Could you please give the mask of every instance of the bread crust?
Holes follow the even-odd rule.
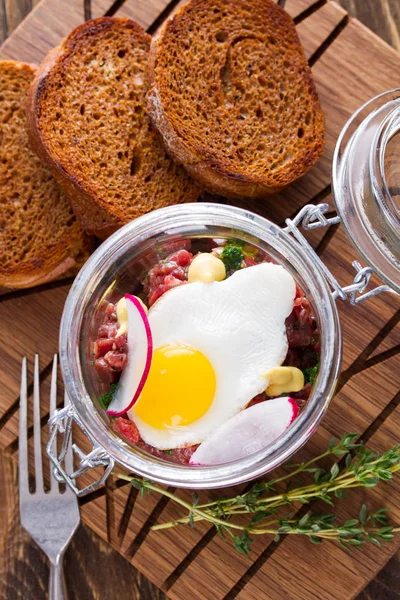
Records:
[[[5,262],[0,265],[0,286],[13,289],[27,288],[49,282],[56,278],[61,276],[67,271],[81,264],[82,260],[91,249],[92,242],[76,224],[66,230],[64,235],[57,237],[57,242],[51,239],[51,232],[49,232],[49,243],[42,248],[42,253],[36,252],[10,266]],[[29,77],[33,77],[37,69],[37,65],[11,60],[0,61],[0,67],[7,82],[7,74],[11,77],[13,72],[25,71]],[[21,147],[23,143],[26,146],[24,129],[20,120],[13,124],[22,137],[21,145],[18,149],[23,153],[24,161],[35,160],[34,164],[29,166],[30,169],[42,169],[36,157],[25,156],[25,149]],[[11,242],[5,236],[5,240],[0,239],[1,253],[6,257],[11,249],[6,244]],[[7,193],[7,187],[12,181],[6,169],[4,183],[5,189],[3,193]],[[2,210],[7,212],[7,199],[3,198]],[[13,219],[19,218],[23,221],[25,213],[18,215],[18,209],[17,214],[13,215]],[[4,148],[4,159],[9,160],[7,152]],[[22,193],[20,197],[21,202],[26,202],[26,199]],[[60,228],[65,228],[66,222],[59,223]],[[23,243],[18,239],[12,243],[16,245]],[[20,103],[20,108],[23,112],[23,99]],[[7,90],[5,90],[5,101],[7,101]],[[48,179],[49,175],[45,173],[44,177]],[[13,144],[16,143],[13,133]],[[23,172],[17,175],[22,178]],[[65,198],[58,200],[65,202]],[[10,193],[12,198],[13,189]],[[22,246],[23,251],[26,246]]]
[[[129,26],[139,38],[144,40],[150,45],[151,38],[137,23],[126,18],[110,18],[104,17],[87,22],[78,27],[66,38],[62,41],[61,45],[51,51],[39,67],[29,93],[27,108],[27,128],[31,147],[51,172],[59,184],[64,190],[74,211],[86,232],[104,239],[128,221],[119,217],[113,212],[111,207],[99,198],[95,188],[87,179],[82,181],[71,167],[49,150],[48,142],[42,132],[40,125],[40,106],[42,97],[51,84],[52,73],[61,65],[64,58],[74,51],[74,47],[78,46],[81,37],[93,32],[98,35],[117,24]],[[201,190],[193,181],[193,189],[188,201],[196,200]]]
[[[193,142],[186,130],[184,121],[171,123],[170,104],[166,92],[162,88],[162,73],[157,73],[159,58],[165,50],[164,43],[167,36],[178,35],[182,23],[189,8],[195,9],[209,5],[217,6],[218,2],[211,3],[211,0],[193,0],[183,6],[167,20],[152,41],[148,65],[149,90],[147,96],[148,112],[154,125],[162,135],[166,149],[173,159],[183,165],[192,177],[211,192],[234,198],[259,198],[279,192],[294,180],[303,175],[314,163],[323,152],[325,140],[325,127],[324,118],[310,70],[303,52],[304,85],[309,95],[315,115],[317,137],[314,143],[305,151],[297,166],[295,175],[282,171],[279,182],[272,186],[261,173],[256,174],[249,171],[245,173],[235,168],[233,162],[215,154],[207,145]],[[274,13],[276,18],[286,20],[286,25],[301,50],[301,45],[292,19],[280,7],[270,0],[259,0],[260,4],[264,3]]]
[[[89,235],[95,235],[104,240],[123,224],[117,220],[112,221],[109,214],[98,205],[91,194],[89,194],[72,174],[66,172],[61,163],[52,156],[48,150],[39,127],[39,113],[37,109],[41,96],[45,92],[48,81],[49,74],[63,55],[69,39],[70,35],[61,44],[50,51],[37,69],[35,77],[31,85],[28,96],[26,113],[27,117],[27,129],[30,145],[45,166],[50,170],[57,182],[66,194],[74,212]],[[83,24],[76,29],[75,34],[85,30],[87,25]]]
[[[0,273],[0,286],[12,289],[24,289],[50,282],[64,274],[71,269],[78,265],[75,259],[71,257],[67,257],[65,260],[49,272],[43,271],[43,272],[38,269],[33,270],[28,268],[22,272],[6,275]]]

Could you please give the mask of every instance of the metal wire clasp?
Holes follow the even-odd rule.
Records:
[[[48,455],[53,465],[53,471],[54,475],[58,481],[65,482],[74,492],[78,496],[83,496],[99,488],[106,480],[114,467],[115,461],[92,437],[84,424],[71,405],[61,409],[55,411],[53,416],[49,420],[50,433],[46,449]],[[79,466],[75,471],[72,464],[70,473],[67,472],[67,466],[65,461],[67,450],[71,441],[72,426],[74,421],[77,423],[91,443],[93,449],[86,455],[76,443],[72,444],[73,453],[77,455],[79,459]],[[76,481],[78,477],[96,467],[106,467],[101,477],[86,487],[79,488]],[[56,442],[58,434],[62,434],[62,442],[60,452],[57,452],[57,446]]]
[[[322,271],[325,277],[332,288],[332,294],[335,299],[339,298],[344,301],[348,300],[351,305],[355,305],[383,292],[389,292],[397,294],[390,286],[386,285],[379,286],[365,293],[363,293],[369,283],[370,279],[374,272],[371,267],[363,267],[357,260],[352,263],[356,273],[352,284],[342,287],[326,266],[306,239],[299,230],[298,225],[307,230],[325,227],[340,223],[340,216],[333,216],[328,218],[324,215],[329,209],[329,204],[321,204],[317,205],[307,205],[301,209],[297,215],[292,219],[286,219],[286,227],[284,230],[293,235],[303,248]]]

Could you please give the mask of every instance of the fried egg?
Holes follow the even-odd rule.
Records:
[[[153,339],[153,354],[151,368],[140,397],[130,411],[129,416],[135,422],[144,441],[158,449],[169,449],[200,443],[233,415],[244,409],[253,398],[267,388],[269,382],[266,374],[269,370],[282,364],[287,354],[288,345],[284,321],[292,311],[295,294],[295,282],[290,273],[280,265],[263,263],[236,272],[226,280],[209,283],[195,282],[171,289],[160,298],[149,311],[148,317]]]

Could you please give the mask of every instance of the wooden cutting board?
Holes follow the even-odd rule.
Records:
[[[375,575],[399,547],[400,542],[351,554],[334,545],[314,546],[302,538],[284,538],[277,544],[270,538],[257,539],[248,558],[238,554],[205,523],[193,529],[174,529],[167,532],[150,532],[151,524],[175,519],[180,513],[172,503],[156,496],[138,497],[134,489],[110,479],[105,488],[83,499],[81,503],[82,516],[86,523],[172,598],[178,600],[250,600],[254,598],[347,600],[354,597]],[[313,72],[327,121],[327,145],[323,157],[307,175],[283,193],[264,202],[246,201],[236,203],[279,223],[309,202],[331,201],[330,168],[334,145],[341,128],[356,108],[374,95],[396,86],[400,80],[400,56],[336,4],[322,0],[286,0],[285,8],[293,16]],[[340,435],[345,431],[357,431],[371,446],[381,450],[397,443],[400,424],[399,390],[400,348],[400,302],[391,295],[382,295],[356,308],[341,303],[340,310],[344,341],[343,368],[337,394],[322,425],[300,456],[309,456],[318,452],[332,435]],[[57,337],[60,317],[72,278],[65,279],[27,291],[5,292],[0,296],[0,356],[2,388],[0,402],[0,450],[11,453],[17,452],[18,394],[21,357],[25,354],[32,359],[35,352],[40,352],[43,397],[48,398],[51,359],[58,347]],[[82,0],[42,0],[1,48],[1,57],[37,62],[55,45],[87,16],[90,3]],[[153,33],[178,4],[177,0],[91,0],[93,17],[105,14],[132,17]],[[309,234],[310,241],[340,282],[347,285],[353,278],[352,261],[357,257],[342,227]],[[400,523],[399,481],[375,490],[354,492],[349,501],[336,507],[338,514],[343,518],[356,515],[361,504],[390,506],[394,520]],[[43,405],[43,425],[47,420],[47,410]],[[179,491],[184,498],[189,493]]]

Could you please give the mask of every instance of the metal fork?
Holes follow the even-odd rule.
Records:
[[[48,557],[50,562],[49,600],[65,600],[67,597],[62,565],[64,553],[80,521],[79,509],[76,495],[67,487],[62,494],[51,467],[51,486],[49,492],[44,492],[42,464],[39,382],[39,358],[36,354],[34,368],[34,388],[33,392],[34,412],[34,458],[36,487],[34,493],[30,493],[28,478],[27,397],[27,360],[23,359],[22,367],[20,399],[19,436],[19,480],[20,514],[22,525]],[[50,400],[50,415],[56,410],[57,388],[57,355],[55,355],[52,372]],[[65,460],[67,469],[72,468],[72,450],[70,445]],[[68,404],[67,396],[65,395],[63,404]]]

